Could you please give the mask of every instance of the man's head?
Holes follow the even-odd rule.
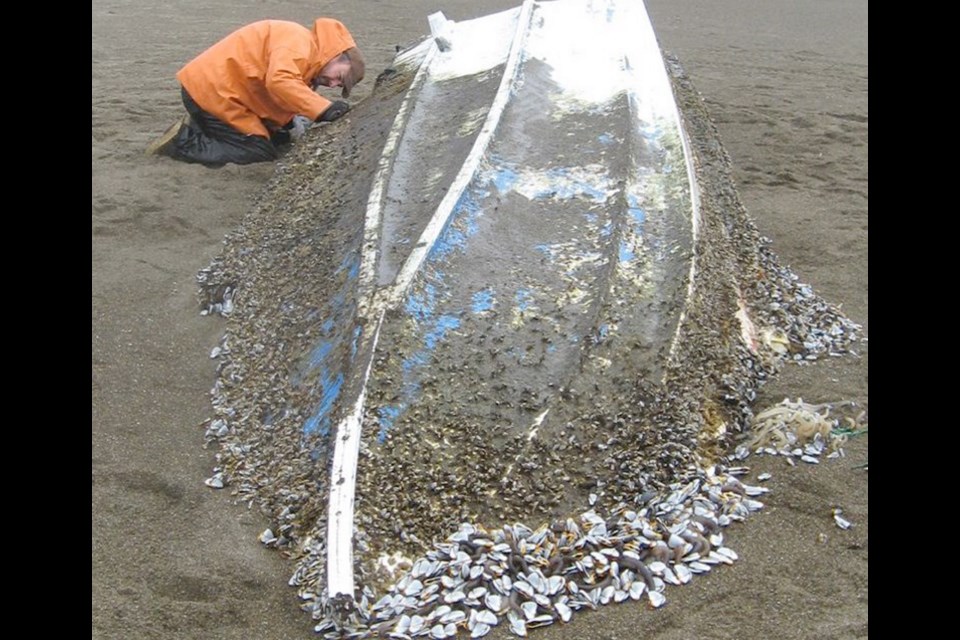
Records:
[[[365,61],[356,46],[348,49],[328,62],[314,79],[311,86],[315,89],[319,86],[334,87],[342,87],[342,97],[348,98],[353,86],[363,79],[365,71]]]

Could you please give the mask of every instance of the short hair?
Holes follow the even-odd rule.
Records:
[[[342,98],[349,97],[353,87],[362,80],[365,74],[365,60],[357,47],[351,47],[341,53],[337,59],[349,61],[350,65],[350,71],[343,80]]]

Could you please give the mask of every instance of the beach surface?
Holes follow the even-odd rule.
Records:
[[[288,582],[293,564],[256,540],[267,524],[264,517],[203,484],[215,465],[215,449],[202,446],[216,364],[209,356],[223,330],[223,319],[201,316],[195,276],[221,251],[224,236],[238,226],[275,170],[272,163],[211,169],[143,155],[144,147],[184,112],[174,75],[181,65],[234,29],[260,18],[283,18],[309,25],[318,15],[337,17],[349,27],[367,58],[368,75],[350,99],[361,102],[397,50],[429,31],[426,15],[441,9],[449,19],[463,20],[517,5],[503,0],[357,0],[350,2],[180,0],[159,5],[143,0],[93,0],[92,9],[92,629],[93,638],[308,639],[318,637]],[[710,111],[730,160],[742,203],[783,264],[868,333],[867,0],[802,0],[787,4],[750,0],[648,0],[647,7],[662,48],[678,58]],[[726,532],[741,560],[670,591],[667,605],[658,611],[636,602],[607,606],[530,634],[545,638],[851,638],[868,636],[868,435],[848,441],[844,458],[791,468],[780,458],[750,457],[751,470],[771,473],[765,510]],[[865,340],[854,355],[788,367],[761,391],[758,409],[791,397],[814,403],[850,401],[868,407],[868,348]],[[838,529],[831,514],[838,507],[854,526]],[[503,627],[489,637],[512,637]]]

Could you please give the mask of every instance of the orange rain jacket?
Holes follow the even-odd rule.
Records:
[[[299,113],[314,120],[330,106],[331,102],[311,89],[311,82],[327,63],[348,49],[356,46],[353,37],[341,22],[328,18],[317,18],[312,31],[297,23],[278,20],[264,20],[242,27],[209,48],[184,66],[176,75],[179,82],[201,108],[244,133],[269,137],[269,132],[263,121],[270,121],[276,126],[283,126]]]

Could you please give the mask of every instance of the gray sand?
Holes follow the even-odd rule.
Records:
[[[214,450],[204,450],[202,421],[209,417],[214,363],[208,356],[223,329],[222,321],[199,316],[194,277],[219,252],[223,236],[237,226],[274,170],[270,164],[214,170],[143,156],[142,148],[182,112],[174,74],[180,65],[234,28],[261,17],[280,17],[307,24],[320,14],[338,17],[348,25],[367,55],[371,76],[354,92],[354,102],[369,94],[373,76],[391,61],[395,44],[406,44],[427,30],[426,15],[441,8],[451,19],[464,19],[515,5],[508,1],[394,1],[237,3],[220,0],[157,5],[146,2],[93,1],[93,317],[92,321],[93,409],[93,637],[106,638],[314,638],[308,616],[298,610],[294,589],[286,586],[292,565],[255,541],[265,520],[203,485],[214,464]],[[710,110],[731,160],[743,203],[783,263],[867,330],[867,10],[866,0],[772,4],[755,0],[649,0],[648,7],[662,46],[680,59]],[[847,444],[847,459],[791,469],[778,459],[750,458],[752,468],[773,473],[766,509],[732,533],[741,561],[670,592],[668,606],[655,612],[635,603],[608,607],[536,633],[545,638],[754,638],[861,637],[867,635],[867,472],[854,467],[867,461],[867,439],[865,435]],[[860,356],[788,368],[762,392],[760,406],[799,396],[810,402],[850,400],[867,405],[867,349]],[[841,532],[829,515],[837,505],[856,526]]]

